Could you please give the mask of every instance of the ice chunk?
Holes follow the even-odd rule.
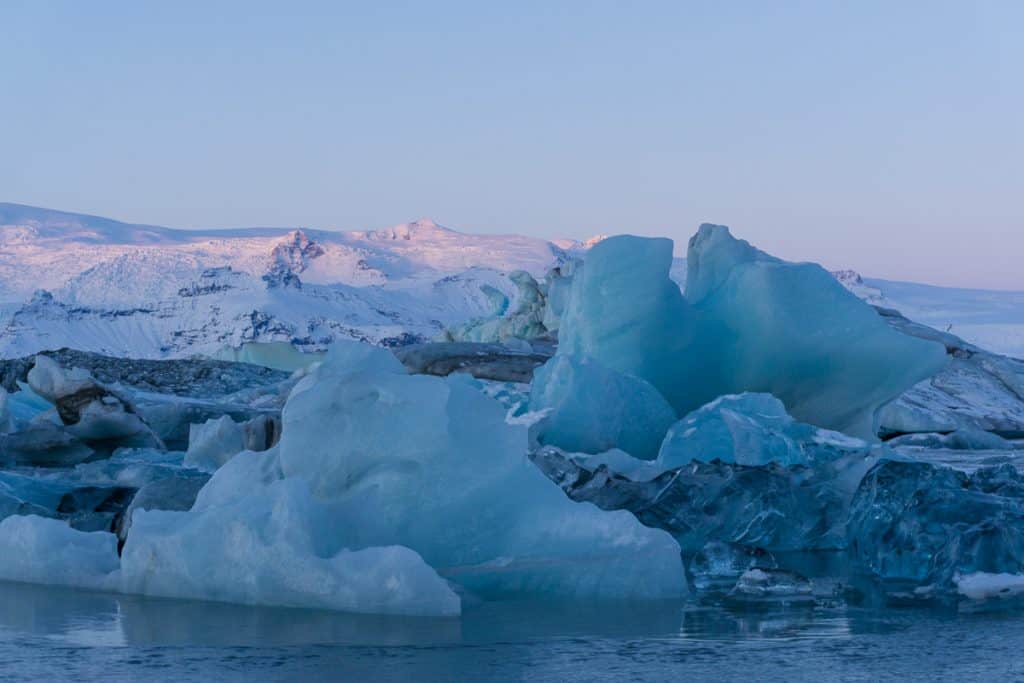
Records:
[[[531,593],[601,597],[662,597],[684,593],[677,548],[666,534],[651,533],[628,515],[610,515],[570,502],[526,460],[526,428],[506,423],[502,405],[481,394],[471,381],[459,375],[444,379],[387,372],[366,372],[350,365],[347,374],[327,362],[313,387],[290,398],[285,410],[280,462],[284,476],[307,478],[318,497],[339,504],[336,544],[351,547],[398,544],[413,548],[444,575],[484,595]]]
[[[517,287],[516,307],[510,311],[504,310],[508,303],[501,293],[486,284],[484,291],[494,302],[494,293],[503,298],[505,306],[500,306],[494,316],[474,319],[448,330],[444,336],[444,341],[490,343],[497,342],[505,342],[510,339],[533,339],[548,332],[543,323],[545,308],[545,297],[536,280],[526,271],[519,270],[511,272],[508,277]]]
[[[66,430],[48,421],[39,421],[14,432],[0,435],[0,465],[22,465],[44,467],[63,467],[72,466],[85,461],[94,455],[94,451]]]
[[[762,391],[778,396],[796,419],[864,438],[874,438],[877,409],[919,381],[936,373],[947,361],[942,345],[898,333],[817,264],[782,262],[732,237],[726,227],[704,224],[690,241],[688,255],[687,299],[695,308],[701,323],[692,357],[703,362],[690,376],[691,400],[699,405],[723,393]]]
[[[29,515],[8,517],[0,522],[0,578],[13,581],[62,585],[104,590],[116,589],[118,567],[117,540],[113,534],[104,532],[85,532],[72,529],[63,521]]]
[[[44,355],[38,355],[35,360],[35,364],[27,376],[29,386],[39,395],[54,404],[58,398],[77,393],[95,386],[96,382],[88,371],[82,368],[64,369],[53,359]]]
[[[593,247],[574,275],[568,306],[561,322],[558,354],[591,358],[609,369],[642,378],[659,390],[678,413],[680,407],[676,399],[679,388],[688,382],[686,357],[694,331],[693,315],[677,286],[669,278],[672,256],[672,241],[664,238],[649,239],[631,236],[618,236],[604,240]]]
[[[603,467],[588,470],[581,462],[550,446],[535,452],[533,460],[575,500],[591,502],[605,510],[629,510],[646,525],[667,530],[676,538],[685,556],[692,557],[713,541],[760,551],[838,550],[846,547],[845,524],[850,501],[863,475],[877,460],[877,454],[855,454],[836,460],[808,466],[784,467],[776,464],[754,467],[719,462],[696,462],[668,471],[648,481],[636,481]]]
[[[816,459],[830,460],[859,450],[867,453],[868,445],[857,439],[795,421],[786,411],[781,401],[769,394],[744,394],[723,396],[689,414],[670,428],[659,453],[658,464],[667,469],[695,461],[710,462],[715,460],[743,465],[762,465],[775,462],[784,465],[805,464]]]
[[[8,393],[4,388],[0,387],[0,435],[10,432],[14,429],[14,424],[9,405]]]
[[[876,575],[885,579],[908,581],[923,585],[947,586],[958,577],[978,572],[1024,574],[1024,477],[1009,465],[979,469],[972,475],[923,462],[883,461],[871,470],[862,482],[852,503],[848,531],[851,553]]]
[[[957,577],[956,584],[959,593],[971,600],[1004,599],[1024,595],[1024,574],[974,572],[963,576]]]
[[[75,395],[58,399],[58,411],[66,426],[67,432],[87,443],[104,442],[112,442],[123,447],[164,447],[160,440],[137,414],[120,399],[112,395],[106,395],[95,397],[84,397],[79,401],[74,401]]]
[[[578,265],[578,261],[573,260],[551,269],[545,277],[546,297],[544,312],[542,323],[548,332],[557,332],[561,324],[561,319],[568,303],[575,269]]]
[[[53,421],[58,425],[64,425],[67,434],[88,444],[117,442],[121,446],[162,447],[162,442],[152,431],[125,400],[96,381],[88,371],[81,368],[66,370],[46,355],[37,355],[35,364],[28,374],[29,385],[35,393],[54,404],[59,421]]]
[[[888,444],[893,447],[915,447],[933,449],[972,450],[1013,450],[1014,446],[1011,442],[995,434],[970,427],[964,427],[947,434],[924,433],[920,434],[910,434],[890,440]]]
[[[535,372],[529,409],[533,411],[547,411],[546,419],[538,426],[539,442],[552,444],[573,452],[598,453],[617,447],[640,459],[651,460],[656,457],[664,434],[677,418],[674,410],[653,386],[641,378],[611,370],[591,359],[579,356],[558,355]]]
[[[184,461],[185,465],[208,471],[216,470],[235,455],[244,451],[263,451],[274,445],[279,437],[281,429],[278,422],[273,416],[260,416],[242,423],[236,423],[228,414],[216,419],[209,420],[205,424],[191,424],[188,449]]]
[[[389,351],[364,345],[344,344],[333,348],[326,361],[295,387],[285,407],[282,441],[271,450],[231,459],[216,472],[188,512],[145,511],[133,514],[122,562],[125,589],[154,594],[267,604],[314,606],[356,611],[419,614],[453,614],[460,602],[442,577],[481,597],[536,595],[620,598],[665,598],[685,594],[685,581],[676,543],[666,533],[644,527],[626,512],[607,513],[569,500],[526,459],[526,428],[506,423],[504,407],[481,393],[476,382],[462,375],[448,379],[408,375]]]
[[[396,546],[322,552],[315,532],[327,533],[327,527],[310,524],[330,525],[330,521],[302,480],[280,480],[256,489],[244,477],[232,484],[244,486],[244,494],[212,506],[209,501],[201,513],[137,510],[122,557],[123,587],[125,591],[170,597],[193,598],[241,603],[331,609],[353,612],[443,616],[459,614],[459,599],[450,588],[414,551]],[[234,459],[214,476],[220,486],[231,487],[230,479],[241,472],[230,465],[247,459]]]
[[[759,392],[775,394],[797,420],[864,438],[874,438],[878,408],[943,367],[947,357],[941,344],[898,333],[818,265],[786,263],[733,238],[723,226],[703,225],[689,243],[686,298],[671,281],[672,246],[669,240],[624,236],[606,239],[592,249],[575,278],[560,333],[559,355],[589,356],[611,369],[641,377],[656,387],[679,414],[685,414],[724,394]]]

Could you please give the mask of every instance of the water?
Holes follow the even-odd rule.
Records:
[[[613,681],[731,681],[1024,680],[1024,612],[965,613],[954,610],[884,609],[768,606],[760,609],[678,603],[639,606],[532,603],[491,603],[469,609],[461,619],[393,618],[347,615],[315,611],[259,608],[92,593],[42,586],[0,583],[0,680],[59,680],[232,681],[236,680]]]

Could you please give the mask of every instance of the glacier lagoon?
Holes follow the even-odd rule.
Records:
[[[455,619],[357,615],[311,610],[279,609],[140,597],[0,582],[0,673],[1,677],[34,680],[94,680],[100,671],[107,680],[326,680],[439,681],[446,680],[669,681],[687,680],[840,681],[928,680],[973,681],[1014,680],[1024,674],[1024,623],[1011,612],[963,613],[915,608],[897,610],[805,605],[742,605],[713,602],[698,604],[673,601],[637,605],[581,603],[521,602],[485,603]]]
[[[685,292],[672,281],[671,242],[633,237],[610,238],[542,284],[519,272],[517,283],[529,296],[458,333],[470,337],[494,333],[497,340],[449,342],[407,353],[340,341],[314,363],[265,363],[283,371],[215,395],[165,396],[42,357],[22,365],[14,393],[0,395],[1,578],[109,591],[105,600],[172,610],[194,603],[147,600],[130,594],[391,616],[392,621],[330,616],[327,635],[308,632],[312,643],[341,628],[345,647],[375,646],[350,634],[392,623],[407,646],[435,647],[435,635],[456,629],[455,649],[484,643],[499,649],[490,621],[530,621],[513,639],[560,638],[561,611],[580,615],[567,628],[602,643],[608,619],[628,626],[622,637],[658,640],[669,636],[640,626],[703,614],[716,623],[734,613],[811,614],[811,621],[868,620],[901,606],[926,620],[964,610],[1014,612],[1024,587],[1024,480],[1018,467],[1021,365],[863,304],[816,265],[782,262],[733,237],[722,226],[703,226],[691,242]],[[205,610],[300,622],[310,614],[206,604]],[[515,337],[557,330],[557,341]],[[994,400],[989,380],[1016,397]],[[436,623],[421,643],[416,624]],[[532,386],[499,380],[532,376]],[[260,348],[248,346],[246,359],[260,360]],[[262,360],[282,357],[276,346]]]

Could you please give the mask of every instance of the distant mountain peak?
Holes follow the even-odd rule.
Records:
[[[408,241],[414,239],[435,236],[439,234],[456,234],[457,232],[438,224],[430,218],[421,218],[414,221],[372,231],[366,234],[368,238],[376,240],[404,240]]]

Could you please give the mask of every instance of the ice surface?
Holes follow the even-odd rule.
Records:
[[[722,394],[752,391],[769,392],[783,401],[789,413],[799,420],[864,438],[875,438],[877,409],[919,381],[937,373],[947,361],[942,345],[899,334],[816,263],[786,263],[755,249],[746,242],[732,237],[726,227],[704,224],[689,242],[686,298],[696,309],[700,329],[689,358],[700,363],[689,375],[688,390],[691,409]]]
[[[543,319],[543,326],[550,332],[557,332],[561,324],[561,319],[566,309],[569,299],[574,273],[580,262],[576,260],[570,260],[550,270],[545,277],[546,293],[546,298]]]
[[[660,598],[684,595],[686,588],[677,546],[666,533],[644,527],[625,511],[609,513],[570,501],[526,459],[526,428],[506,423],[504,407],[484,395],[472,378],[411,376],[389,351],[352,342],[333,345],[324,363],[294,387],[285,408],[282,440],[276,448],[228,460],[201,491],[189,512],[136,512],[123,554],[124,586],[132,591],[254,603],[317,606],[354,611],[448,615],[459,610],[459,601],[442,577],[483,598],[535,594],[588,598]]]
[[[672,241],[625,236],[608,238],[591,249],[575,276],[560,332],[559,356],[591,359],[614,371],[643,378],[657,389],[678,414],[685,414],[722,395],[749,392],[773,393],[797,420],[863,438],[874,439],[878,408],[942,368],[947,359],[941,344],[909,337],[890,328],[877,314],[815,264],[793,264],[776,259],[731,236],[724,226],[703,225],[689,243],[686,298],[671,280]],[[547,370],[533,389],[544,393],[543,381],[557,375]],[[574,448],[549,437],[546,442]],[[556,376],[564,384],[565,371]]]
[[[619,447],[639,459],[650,460],[656,458],[664,434],[676,420],[676,413],[659,392],[651,384],[637,376],[616,372],[587,357],[560,354],[535,372],[529,407],[531,411],[546,411],[546,417],[539,429],[541,443],[551,443],[574,452],[598,453]]]
[[[924,585],[948,585],[958,576],[976,572],[1021,574],[1024,569],[1024,476],[1008,465],[980,469],[971,475],[927,463],[889,460],[881,462],[867,474],[853,501],[847,531],[852,554],[875,574],[885,579],[909,581]]]
[[[971,600],[1004,599],[1024,595],[1024,574],[974,572],[957,578],[956,582],[959,593]]]
[[[94,455],[94,451],[66,430],[48,421],[37,421],[10,433],[0,435],[0,465],[23,465],[43,467],[59,467],[72,466],[85,461]]]
[[[807,466],[786,467],[776,464],[754,467],[719,462],[694,462],[668,471],[648,481],[636,481],[603,467],[591,470],[559,450],[546,446],[534,455],[535,462],[574,499],[591,502],[604,509],[624,509],[633,512],[644,524],[671,532],[686,556],[691,557],[713,541],[761,551],[835,550],[845,548],[845,521],[849,503],[861,478],[877,459],[874,455],[857,454],[834,461]]]
[[[64,369],[57,362],[45,355],[37,355],[34,367],[28,372],[28,382],[31,388],[40,396],[53,403],[59,398],[77,393],[95,386],[95,381],[87,370],[80,368]]]
[[[117,540],[113,534],[104,532],[84,532],[73,529],[64,521],[29,515],[23,516],[15,515],[0,521],[0,578],[13,581],[53,584],[107,590],[116,588],[118,567]]]
[[[517,289],[514,307],[507,311],[508,300],[491,286],[485,285],[484,293],[493,300],[504,302],[505,306],[498,306],[494,314],[488,317],[476,318],[451,328],[441,337],[446,341],[491,343],[496,342],[505,342],[511,339],[532,339],[543,335],[548,331],[543,322],[545,314],[545,296],[539,284],[529,272],[518,270],[509,274],[509,278]]]
[[[0,434],[4,434],[13,430],[14,426],[14,422],[9,405],[9,400],[7,391],[0,386]]]
[[[1014,446],[1011,442],[995,434],[970,427],[963,427],[948,434],[926,433],[910,434],[892,439],[886,443],[893,447],[903,447],[908,446],[933,449],[969,450],[1013,450]]]
[[[778,559],[813,550],[802,566],[833,577],[864,576],[887,591],[924,597],[956,594],[961,578],[975,573],[1024,575],[1024,476],[1010,465],[982,467],[970,475],[931,463],[905,460],[880,445],[866,453],[854,452],[832,460],[785,467],[774,463],[755,467],[719,462],[692,462],[645,481],[623,476],[604,466],[594,468],[585,461],[547,446],[534,454],[535,462],[574,499],[591,502],[605,509],[628,509],[647,525],[664,529],[676,536],[693,572],[737,574],[750,566],[748,560],[770,554]]]
[[[333,609],[354,612],[445,616],[459,613],[459,599],[439,576],[412,550],[395,546],[325,552],[316,532],[326,532],[331,523],[324,510],[312,497],[303,480],[276,480],[262,487],[254,487],[252,465],[262,465],[267,454],[253,454],[253,458],[236,458],[220,469],[211,481],[211,490],[197,502],[198,512],[136,511],[122,557],[123,587],[126,591],[157,595],[256,604]],[[214,493],[223,488],[235,489],[235,495],[220,499]]]
[[[53,409],[53,405],[45,399],[34,392],[27,383],[18,382],[19,390],[7,395],[7,400],[9,415],[13,427],[19,428],[33,421],[36,417],[45,412]]]
[[[652,534],[627,515],[606,515],[593,508],[571,503],[526,460],[526,428],[508,424],[500,404],[482,395],[472,381],[459,375],[445,379],[406,375],[388,352],[374,349],[383,371],[366,371],[366,363],[326,362],[321,376],[303,392],[297,387],[285,408],[280,464],[286,477],[306,477],[319,498],[335,502],[347,524],[341,526],[338,541],[353,548],[397,543],[415,549],[442,574],[483,595],[538,593],[600,597],[662,597],[681,594],[685,589],[678,572],[677,549],[666,535]]]
[[[786,465],[805,464],[813,460],[829,460],[860,450],[867,453],[868,445],[854,438],[795,421],[786,411],[781,401],[769,394],[746,393],[721,397],[689,414],[671,427],[660,449],[658,464],[664,468],[677,467],[693,461],[710,462],[716,460],[743,465],[763,465],[771,463]]]
[[[558,354],[589,358],[612,370],[642,378],[659,390],[678,412],[680,406],[677,399],[681,386],[687,382],[686,356],[694,331],[693,315],[677,286],[669,278],[672,256],[672,241],[664,238],[653,239],[628,236],[616,236],[602,241],[592,248],[574,275],[568,305],[561,322]]]
[[[188,450],[184,460],[185,465],[208,471],[214,471],[236,455],[244,451],[263,451],[275,444],[280,433],[280,427],[277,420],[270,416],[259,416],[241,423],[235,422],[229,415],[224,415],[219,418],[210,420],[204,423],[191,425]]]

